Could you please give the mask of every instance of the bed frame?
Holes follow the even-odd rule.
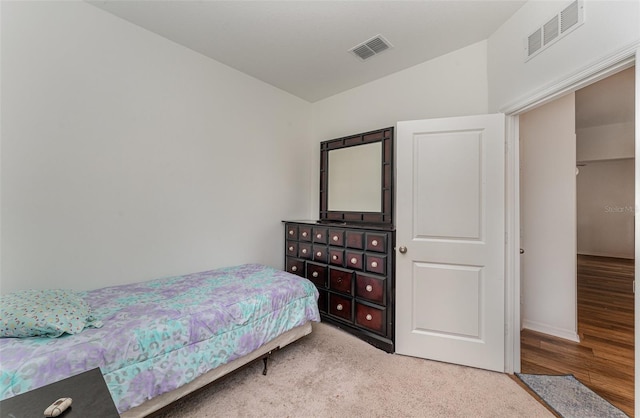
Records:
[[[149,400],[138,406],[128,410],[121,414],[121,418],[140,418],[145,417],[155,412],[189,394],[231,373],[245,365],[260,358],[265,359],[265,368],[263,374],[266,374],[267,366],[266,360],[271,352],[287,345],[311,333],[312,329],[311,321],[292,329],[280,335],[251,353],[220,366],[200,376],[191,382],[171,391]]]

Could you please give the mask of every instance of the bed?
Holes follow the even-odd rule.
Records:
[[[309,280],[256,263],[210,271],[82,292],[82,298],[90,306],[95,328],[86,328],[74,335],[64,334],[58,337],[0,338],[0,399],[8,398],[96,367],[100,368],[116,406],[123,417],[144,416],[244,365],[311,332],[311,321],[320,321],[317,305],[318,291]]]

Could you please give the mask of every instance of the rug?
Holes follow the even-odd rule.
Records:
[[[572,375],[562,375],[558,376],[544,375],[522,374],[515,374],[553,410],[563,417],[568,418],[598,418],[602,417],[621,418],[628,418],[627,415],[581,383]]]

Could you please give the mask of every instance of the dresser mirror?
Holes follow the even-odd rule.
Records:
[[[382,142],[378,142],[331,150],[328,154],[328,211],[380,212],[382,191],[380,186],[382,153]]]
[[[393,174],[393,127],[321,142],[320,187],[320,222],[354,222],[392,224]]]

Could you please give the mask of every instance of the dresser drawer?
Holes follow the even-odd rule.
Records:
[[[386,305],[385,291],[386,279],[374,277],[359,273],[356,273],[356,296],[376,303],[382,305]]]
[[[329,229],[328,233],[329,237],[329,245],[340,246],[344,246],[344,230],[341,230]]]
[[[286,260],[286,271],[290,273],[298,275],[302,277],[306,276],[305,275],[304,266],[305,261],[300,259],[287,257]]]
[[[326,244],[328,240],[327,232],[327,228],[323,228],[315,227],[313,229],[313,242],[315,243],[319,243]]]
[[[339,317],[352,323],[352,299],[333,294],[329,294],[329,303],[328,312],[332,315]]]
[[[307,262],[307,268],[306,277],[311,281],[318,286],[323,287],[327,287],[327,270],[328,270],[327,266],[310,262]]]
[[[353,294],[352,291],[353,274],[351,271],[334,269],[335,268],[329,268],[329,289],[340,292],[349,294],[349,295]]]
[[[355,306],[356,310],[356,324],[363,327],[383,335],[386,333],[386,309],[381,309],[362,304],[356,302]]]
[[[313,257],[312,246],[310,243],[300,242],[298,247],[298,254],[299,258],[310,259]]]
[[[328,259],[328,251],[327,246],[321,245],[315,245],[314,243],[313,248],[313,260],[316,261],[320,262],[327,263]]]
[[[343,266],[344,252],[344,250],[337,249],[329,247],[328,253],[329,257],[329,263],[333,265],[339,266]]]
[[[346,267],[351,268],[358,270],[363,270],[363,253],[359,252],[353,252],[347,250],[345,253],[345,262]]]
[[[358,231],[346,231],[346,245],[348,248],[359,249],[364,249],[364,232]]]
[[[286,229],[286,235],[287,239],[293,240],[297,240],[298,238],[298,227],[295,225],[287,224]]]
[[[386,270],[386,256],[378,256],[374,255],[366,254],[365,259],[365,271],[372,272],[381,274],[385,274]]]
[[[291,241],[287,240],[286,243],[286,256],[293,257],[297,257],[298,255],[298,245],[297,241]]]
[[[309,226],[299,226],[299,231],[298,235],[300,241],[304,241],[311,242],[312,240],[312,228]]]
[[[366,251],[385,252],[386,250],[386,235],[380,234],[367,234],[366,239]]]

